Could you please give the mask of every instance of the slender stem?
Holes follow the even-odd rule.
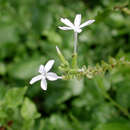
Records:
[[[129,118],[130,118],[130,115],[127,109],[126,109],[116,102],[110,97],[110,95],[105,92],[104,91],[104,96],[114,105],[118,108]]]
[[[74,117],[72,113],[68,113],[70,114],[68,115],[72,120],[76,126],[76,127],[78,130],[81,129],[81,125],[75,116]]]
[[[74,54],[78,53],[77,52],[77,45],[78,37],[78,33],[76,32],[74,32]]]
[[[130,119],[130,115],[127,109],[126,109],[112,99],[109,94],[105,91],[104,87],[104,83],[103,85],[102,81],[100,77],[96,77],[95,79],[98,86],[98,88],[99,86],[102,91],[102,93],[104,96],[106,98],[115,106],[121,111]]]
[[[74,52],[72,56],[72,68],[77,68],[77,45],[78,37],[78,33],[76,32],[74,32]]]
[[[72,56],[72,68],[75,69],[77,68],[77,53],[74,53]]]
[[[62,63],[68,66],[69,64],[66,60],[58,47],[59,46],[56,46],[56,50],[60,59]]]

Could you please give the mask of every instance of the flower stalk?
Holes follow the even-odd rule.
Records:
[[[77,47],[78,37],[78,33],[76,32],[74,32],[74,52],[72,56],[72,68],[77,68]]]
[[[73,30],[74,32],[74,51],[72,57],[72,66],[73,70],[75,68],[77,68],[77,45],[78,37],[78,33],[82,32],[82,28],[91,24],[96,21],[94,20],[89,20],[81,24],[81,14],[77,14],[74,20],[74,23],[72,23],[69,19],[65,18],[61,18],[61,22],[65,24],[67,26],[59,26],[59,29],[64,30]],[[65,63],[65,61],[63,57],[59,51],[59,48],[57,51],[59,56],[63,63]]]
[[[77,53],[74,53],[72,56],[72,68],[74,69],[78,68],[77,63]]]
[[[59,46],[56,46],[56,50],[61,61],[64,65],[68,66],[69,64],[66,60],[65,58],[58,47]]]
[[[76,32],[74,32],[74,54],[77,54],[77,45],[78,37],[78,33]]]

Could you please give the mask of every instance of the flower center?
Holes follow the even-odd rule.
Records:
[[[46,77],[47,73],[45,72],[44,71],[41,75],[44,77]]]

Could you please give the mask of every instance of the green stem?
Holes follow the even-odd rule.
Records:
[[[61,52],[57,46],[56,47],[56,48],[58,55],[60,59],[63,64],[68,66],[69,64],[66,60]]]
[[[72,68],[75,69],[77,68],[77,53],[74,53],[72,56]]]
[[[74,54],[78,53],[77,52],[77,45],[78,37],[78,33],[76,32],[74,32]]]
[[[129,119],[130,117],[130,115],[127,109],[126,109],[116,102],[108,95],[110,94],[104,93],[104,96],[114,105],[118,108],[127,116],[128,116]]]
[[[69,116],[72,120],[76,126],[76,129],[81,130],[81,126],[78,120],[77,119],[76,117],[75,119],[75,115],[74,117],[72,113],[69,113]]]
[[[72,68],[77,68],[77,45],[78,37],[78,33],[76,32],[74,32],[74,52],[72,56]]]
[[[102,93],[104,96],[106,98],[115,106],[121,111],[125,114],[123,115],[125,115],[129,118],[130,118],[130,114],[129,114],[128,110],[123,107],[112,99],[109,94],[105,91],[104,86],[104,85],[100,76],[96,77],[95,78],[96,82],[98,86],[98,88],[99,86],[102,91]]]

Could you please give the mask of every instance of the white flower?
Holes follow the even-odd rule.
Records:
[[[40,80],[41,80],[41,87],[43,90],[47,90],[47,84],[46,79],[51,80],[49,81],[54,81],[58,79],[62,79],[62,77],[57,75],[56,73],[50,72],[49,71],[52,67],[54,63],[54,60],[49,60],[45,66],[41,65],[40,64],[39,71],[37,72],[41,73],[33,78],[32,79],[30,82],[30,84],[32,84]]]
[[[68,26],[59,27],[60,29],[65,30],[75,30],[73,31],[79,33],[82,32],[82,29],[80,29],[91,24],[96,21],[94,20],[89,20],[80,25],[81,21],[81,14],[77,14],[74,21],[74,24],[69,20],[67,18],[63,19],[65,18],[61,18],[61,22],[65,24],[66,25]]]

